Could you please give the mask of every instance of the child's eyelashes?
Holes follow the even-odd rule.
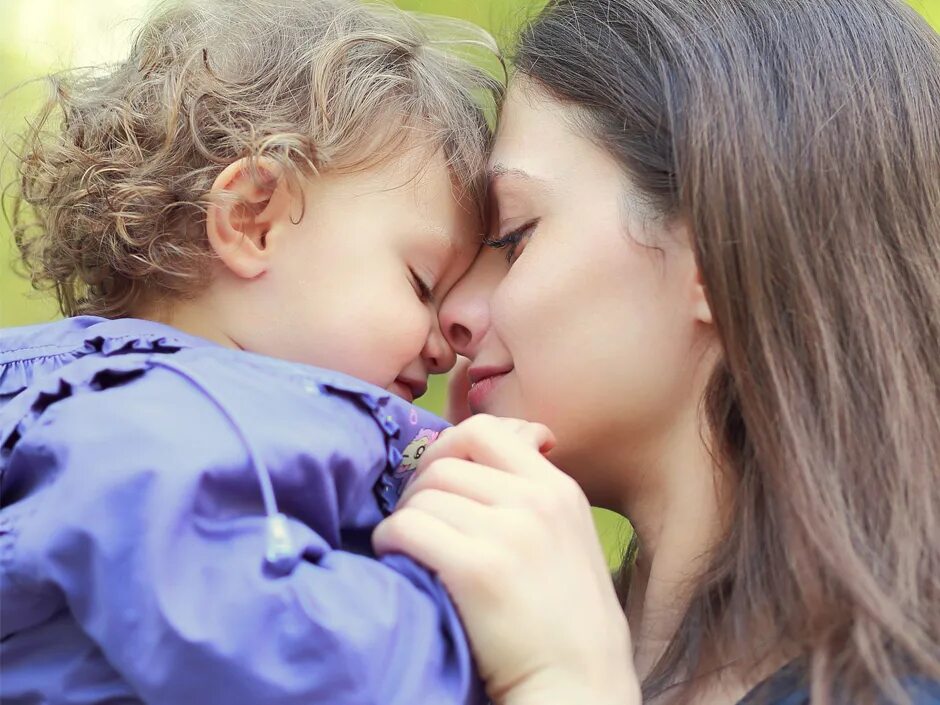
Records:
[[[433,299],[433,294],[432,287],[413,270],[410,267],[410,271],[415,288],[420,300],[425,303],[430,303]]]
[[[496,249],[506,248],[506,259],[510,264],[520,255],[526,241],[533,233],[539,221],[535,219],[516,229],[495,237],[489,236],[484,237],[484,245]]]

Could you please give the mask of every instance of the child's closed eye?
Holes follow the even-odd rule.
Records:
[[[413,268],[410,268],[411,275],[416,292],[421,301],[427,303],[433,301],[433,295],[432,286],[427,283],[424,279],[417,274]]]

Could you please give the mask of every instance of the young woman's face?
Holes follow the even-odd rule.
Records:
[[[614,504],[624,489],[616,487],[618,473],[608,471],[656,450],[680,418],[695,409],[701,389],[699,368],[709,335],[710,319],[687,236],[681,228],[664,228],[632,192],[621,165],[577,129],[571,111],[523,80],[516,78],[508,94],[490,164],[492,211],[489,239],[511,244],[483,250],[467,275],[453,289],[441,309],[442,329],[456,351],[472,359],[469,401],[473,411],[540,421],[552,428],[560,442],[551,458],[576,478],[596,505]]]

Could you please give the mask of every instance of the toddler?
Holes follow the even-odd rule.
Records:
[[[54,77],[51,100],[24,137],[11,221],[23,261],[37,286],[52,286],[67,317],[60,322],[0,332],[0,699],[5,702],[84,703],[470,703],[482,698],[457,615],[438,582],[404,557],[373,558],[369,532],[392,507],[420,452],[446,424],[409,403],[425,391],[428,375],[449,370],[455,359],[439,328],[436,304],[469,266],[479,246],[488,107],[499,97],[498,83],[453,48],[491,47],[482,30],[347,0],[202,0],[162,6],[140,29],[128,59],[105,70]]]

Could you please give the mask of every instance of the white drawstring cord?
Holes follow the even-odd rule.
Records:
[[[227,419],[248,452],[253,469],[260,485],[266,517],[265,560],[266,564],[275,571],[285,574],[291,571],[298,561],[292,544],[288,517],[279,512],[270,474],[260,456],[232,414],[196,375],[183,367],[164,359],[150,359],[151,364],[171,370],[197,387]]]

